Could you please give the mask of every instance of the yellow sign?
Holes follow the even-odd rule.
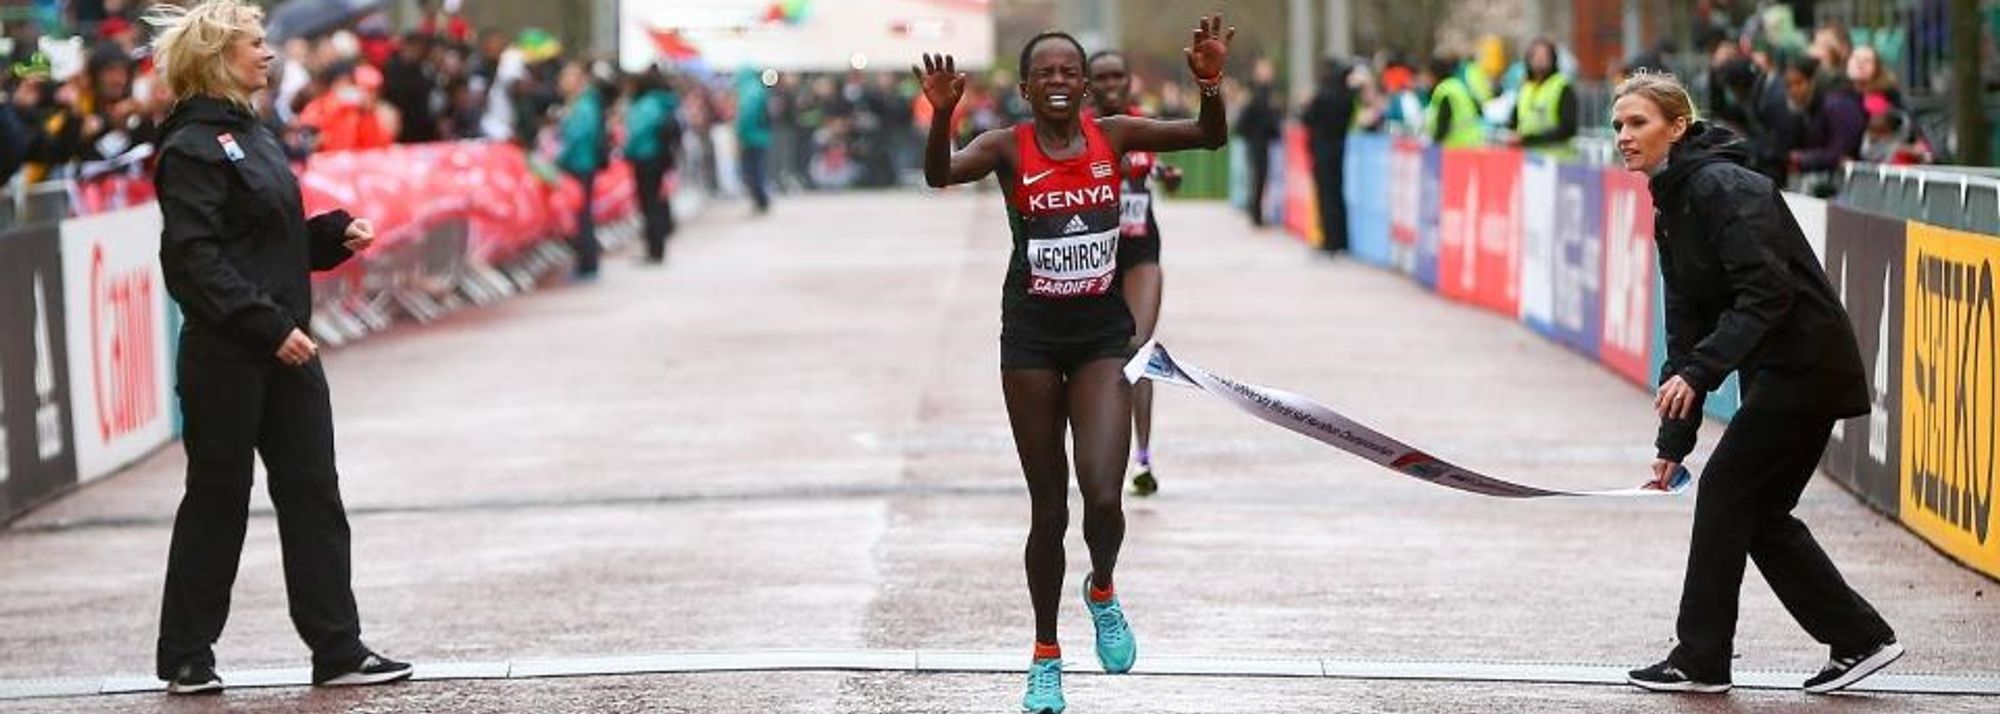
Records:
[[[1954,557],[1987,574],[2000,576],[2000,522],[1993,507],[2000,480],[1996,467],[1996,443],[2000,443],[2000,345],[2000,304],[1996,303],[1996,270],[2000,270],[2000,239],[1910,223],[1907,253],[1904,317],[1900,518],[1914,531]]]

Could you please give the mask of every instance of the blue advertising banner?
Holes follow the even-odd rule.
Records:
[[[1563,164],[1557,171],[1557,196],[1554,237],[1550,335],[1559,342],[1594,359],[1598,355],[1602,318],[1603,190],[1598,169]]]
[[[1413,277],[1427,287],[1435,290],[1438,284],[1438,263],[1441,237],[1440,232],[1442,193],[1442,150],[1436,146],[1424,149],[1422,179],[1422,189],[1419,228]]]
[[[1347,139],[1343,168],[1344,189],[1348,210],[1349,247],[1355,257],[1372,265],[1389,266],[1393,261],[1390,208],[1391,138],[1385,134],[1350,134]]]
[[[1554,279],[1557,263],[1555,249],[1556,213],[1559,199],[1558,164],[1554,159],[1530,154],[1525,158],[1519,190],[1520,204],[1517,208],[1522,236],[1518,264],[1519,317],[1532,329],[1551,338],[1554,333]]]

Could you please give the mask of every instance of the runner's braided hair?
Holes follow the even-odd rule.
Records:
[[[1024,81],[1027,76],[1031,55],[1036,46],[1045,40],[1058,39],[1068,42],[1076,49],[1079,57],[1088,57],[1089,54],[1075,37],[1066,32],[1051,30],[1036,35],[1025,43],[1020,52],[1018,70],[1020,76]]]

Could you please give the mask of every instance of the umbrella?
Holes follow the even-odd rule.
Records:
[[[275,8],[268,16],[266,29],[268,40],[274,43],[280,43],[293,38],[314,36],[345,26],[380,9],[384,0],[289,0]]]

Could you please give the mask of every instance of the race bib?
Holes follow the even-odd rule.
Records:
[[[1147,218],[1150,210],[1151,194],[1146,192],[1131,191],[1121,192],[1120,215],[1120,224],[1121,234],[1128,237],[1141,236],[1147,234],[1148,224]]]
[[[1119,237],[1117,230],[1049,239],[1029,239],[1026,258],[1029,269],[1028,291],[1032,295],[1043,297],[1067,297],[1105,294],[1111,288],[1116,272],[1116,258]]]

